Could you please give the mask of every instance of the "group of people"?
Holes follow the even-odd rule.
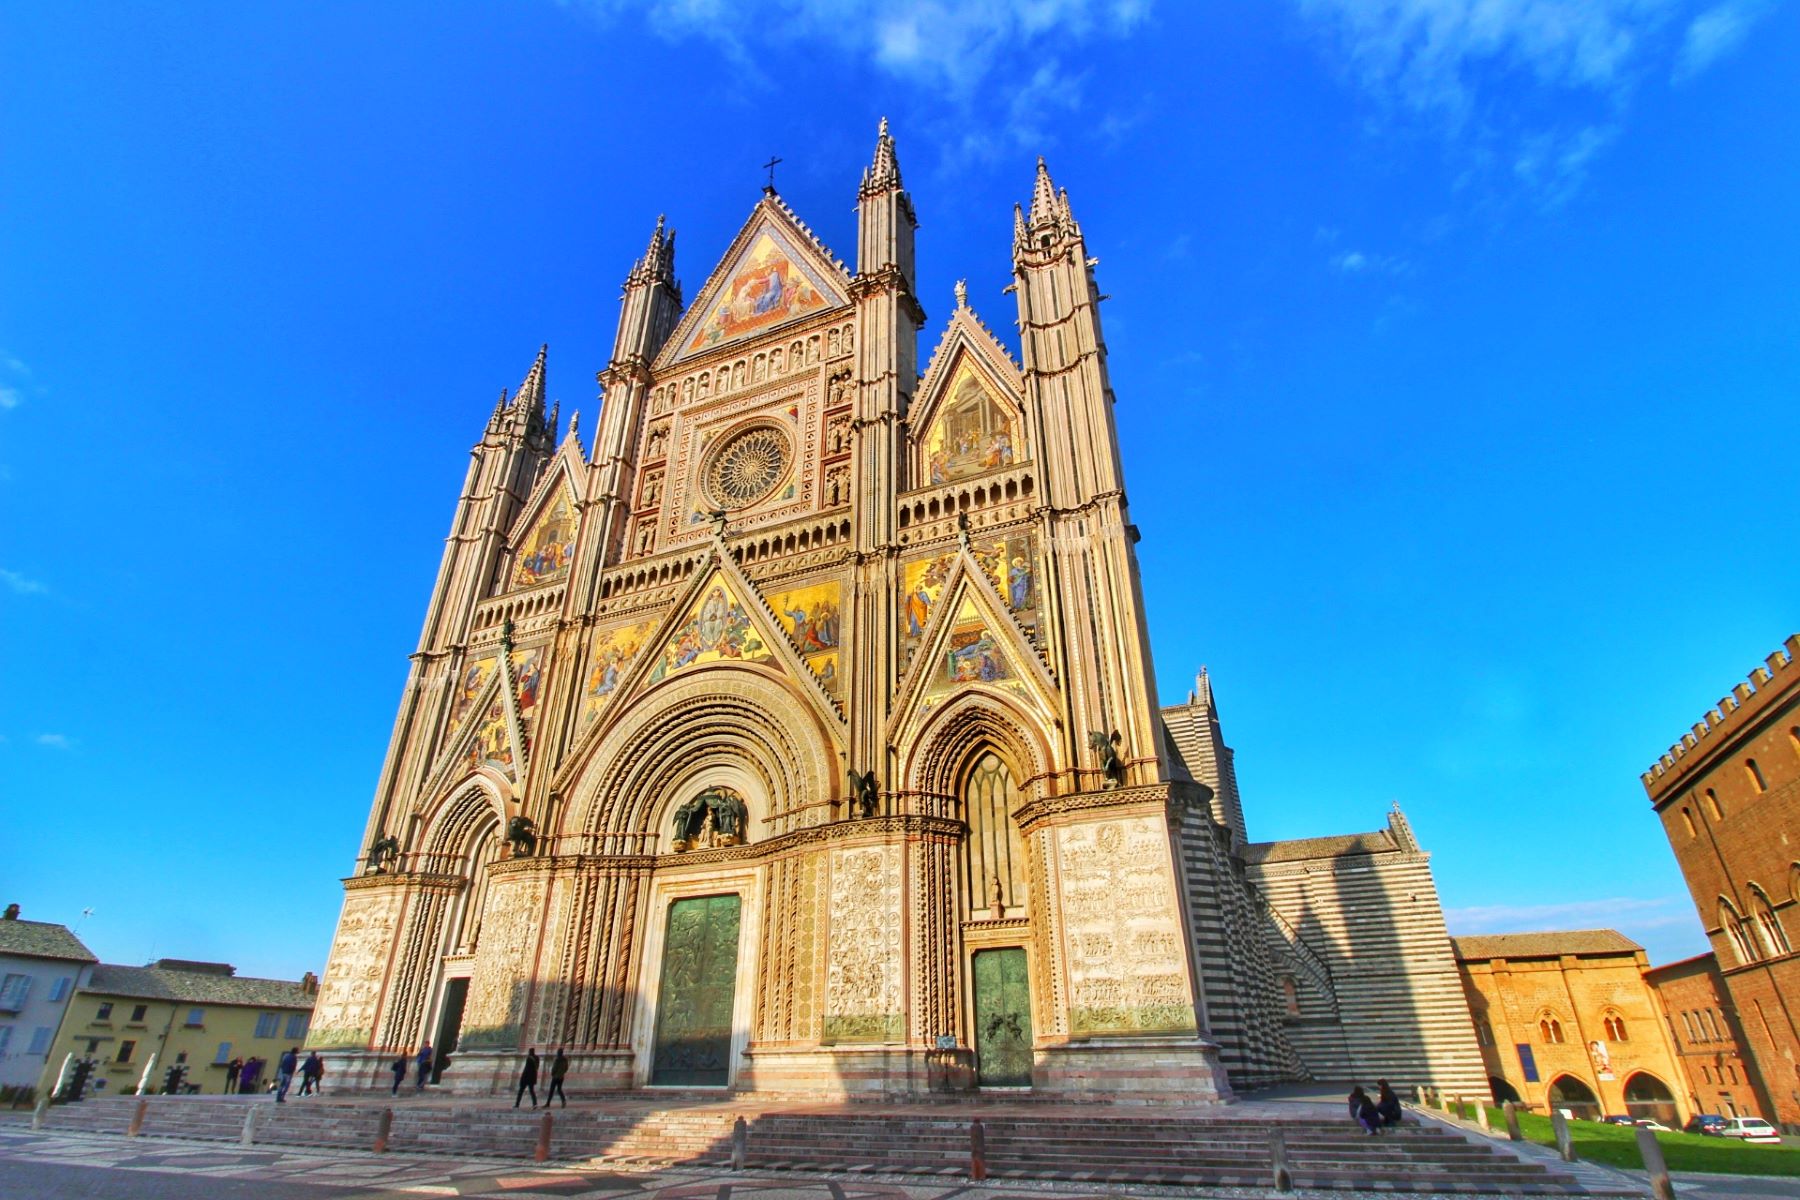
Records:
[[[534,1110],[539,1105],[536,1086],[540,1070],[540,1060],[533,1048],[529,1048],[520,1073],[518,1090],[515,1099],[515,1109],[519,1106],[526,1093],[530,1093]],[[570,1064],[563,1050],[559,1047],[551,1064],[549,1089],[542,1104],[547,1108],[553,1098],[560,1097],[564,1108],[568,1106],[563,1084]]]
[[[1354,1087],[1348,1098],[1349,1115],[1359,1123],[1368,1135],[1377,1136],[1384,1128],[1400,1125],[1402,1112],[1400,1099],[1384,1078],[1378,1081],[1378,1095],[1372,1099],[1361,1085]]]
[[[295,1074],[300,1074],[302,1080],[299,1096],[322,1094],[323,1061],[317,1051],[311,1051],[303,1062],[299,1060],[297,1047],[291,1047],[280,1056],[277,1066],[276,1102],[285,1102]]]
[[[409,1063],[416,1064],[415,1091],[422,1091],[431,1078],[434,1052],[427,1041],[423,1044],[411,1059],[404,1054],[397,1057],[389,1067],[393,1077],[392,1094],[397,1095],[408,1073]]]

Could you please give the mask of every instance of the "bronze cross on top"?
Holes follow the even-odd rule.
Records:
[[[764,190],[770,193],[775,193],[774,176],[774,170],[775,166],[783,162],[781,158],[772,156],[770,160],[762,165],[768,170],[768,181]]]

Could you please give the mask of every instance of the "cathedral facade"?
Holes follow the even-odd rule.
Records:
[[[885,123],[859,190],[855,264],[841,263],[769,188],[688,306],[662,222],[627,278],[591,450],[546,407],[544,354],[494,410],[472,455],[318,1000],[309,1045],[333,1052],[345,1081],[377,1082],[391,1057],[431,1040],[444,1086],[477,1094],[505,1088],[525,1048],[566,1048],[584,1090],[675,1086],[840,1094],[1021,1087],[1045,1094],[1223,1099],[1239,1083],[1304,1077],[1284,984],[1329,991],[1328,965],[1297,966],[1275,910],[1258,892],[1233,780],[1186,763],[1156,696],[1091,261],[1069,201],[1040,162],[1030,203],[1015,210],[1012,256],[1021,348],[1016,358],[958,294],[922,372],[916,356],[925,316],[914,289],[914,212]]]

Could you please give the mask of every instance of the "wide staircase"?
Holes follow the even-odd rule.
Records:
[[[549,1154],[554,1160],[599,1165],[729,1165],[734,1121],[746,1119],[745,1167],[751,1170],[969,1177],[973,1118],[980,1120],[990,1178],[1215,1186],[1267,1186],[1271,1178],[1270,1133],[1280,1130],[1295,1187],[1340,1190],[1537,1195],[1598,1195],[1571,1175],[1438,1125],[1409,1123],[1376,1138],[1345,1121],[1233,1111],[1231,1107],[1178,1114],[1139,1110],[1129,1115],[1041,1107],[1036,1112],[976,1105],[953,1115],[940,1106],[802,1105],[771,1107],[710,1099],[681,1107],[650,1100],[607,1102],[553,1110]],[[266,1098],[150,1097],[141,1136],[237,1142],[254,1108],[253,1144],[368,1149],[373,1147],[385,1105],[372,1099],[291,1101],[278,1107]],[[400,1154],[531,1158],[541,1133],[543,1112],[492,1104],[433,1100],[394,1104],[387,1149]],[[46,1120],[49,1129],[123,1134],[131,1121],[137,1098],[116,1097],[54,1107]]]

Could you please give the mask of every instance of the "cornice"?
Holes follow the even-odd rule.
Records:
[[[1027,834],[1044,824],[1066,815],[1113,809],[1132,809],[1153,810],[1159,815],[1165,814],[1172,797],[1170,783],[1156,784],[1094,792],[1081,792],[1036,798],[1028,801],[1012,812],[1022,834]]]
[[[376,873],[346,877],[342,881],[347,891],[376,890],[386,888],[421,890],[458,891],[468,882],[462,876],[420,872],[416,873]]]

